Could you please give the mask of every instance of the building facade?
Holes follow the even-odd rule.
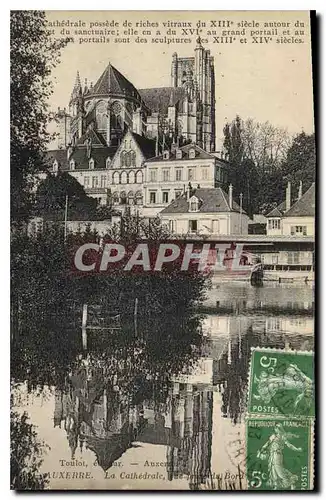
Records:
[[[286,191],[286,200],[273,210],[266,216],[267,220],[267,236],[290,236],[303,237],[308,236],[313,237],[315,232],[315,184],[313,183],[307,191],[302,195],[302,182],[300,182],[297,199],[293,205],[291,205],[291,185],[289,182]]]
[[[156,215],[165,208],[172,202],[185,193],[188,188],[189,183],[193,186],[197,186],[205,189],[212,188],[223,185],[227,182],[227,177],[226,162],[207,152],[195,144],[192,143],[182,147],[177,147],[171,151],[166,150],[160,155],[146,161],[144,188],[144,200],[145,206],[144,211],[146,215],[152,217]]]
[[[178,235],[209,235],[213,236],[222,235],[231,235],[248,234],[248,226],[249,218],[239,205],[234,201],[232,185],[230,185],[228,195],[220,188],[198,188],[192,189],[189,187],[185,194],[181,195],[167,207],[161,211],[160,215],[162,222],[168,226],[171,233]]]

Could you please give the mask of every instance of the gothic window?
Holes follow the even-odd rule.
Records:
[[[119,171],[118,173],[117,171],[113,173],[112,178],[112,183],[115,184],[119,184],[120,182],[120,176]]]
[[[128,182],[130,184],[134,184],[135,182],[135,173],[134,171],[130,171],[129,173],[129,177]]]
[[[125,191],[122,191],[120,194],[120,200],[121,204],[126,204],[127,200],[127,196]]]
[[[91,158],[89,161],[89,169],[94,169],[94,160]]]
[[[189,149],[189,158],[191,159],[195,158],[196,154],[196,152],[194,148],[190,148],[192,149]]]
[[[131,151],[130,154],[131,162],[131,166],[136,166],[136,153],[135,151]]]
[[[57,172],[58,170],[58,162],[56,159],[53,163],[53,172]]]
[[[127,153],[126,154],[126,167],[130,167],[131,165],[131,153],[129,152]]]
[[[137,171],[136,176],[136,183],[142,183],[143,181],[143,176],[142,171]]]
[[[134,194],[131,190],[128,194],[128,203],[129,205],[133,205],[134,203]]]
[[[97,126],[98,130],[105,130],[106,128],[107,116],[106,109],[106,105],[104,101],[102,101],[98,103],[96,109],[96,116]]]
[[[70,168],[71,170],[75,170],[75,161],[73,158],[70,162]]]
[[[110,168],[109,167],[111,163],[111,160],[109,156],[106,161],[106,168]]]
[[[126,159],[127,153],[126,151],[122,151],[120,155],[120,166],[122,167],[126,166]]]
[[[127,171],[126,173],[125,171],[121,173],[121,183],[123,184],[127,184],[128,179],[127,178]]]
[[[141,191],[137,191],[135,195],[136,203],[137,205],[141,205],[143,200],[143,196]]]
[[[112,104],[111,109],[112,113],[116,115],[119,115],[121,112],[122,108],[121,104],[117,101],[116,101]]]

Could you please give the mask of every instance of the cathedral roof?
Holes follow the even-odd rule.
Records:
[[[185,89],[181,87],[158,87],[160,88],[139,89],[139,93],[143,101],[148,108],[153,112],[158,112],[162,114],[166,114],[169,106],[174,106],[181,99],[185,96]]]
[[[146,159],[151,158],[155,155],[155,153],[156,141],[152,139],[147,138],[138,134],[131,132],[131,136],[132,135],[143,154]]]
[[[121,95],[127,95],[136,98],[140,100],[139,93],[130,81],[121,73],[113,66],[109,64],[104,71],[94,86],[91,88],[87,97],[91,95],[109,95],[114,94]]]
[[[205,213],[228,212],[233,211],[240,212],[240,206],[232,199],[232,206],[230,208],[228,196],[221,188],[198,188],[193,192],[192,196],[196,196],[200,201],[199,209],[198,212]],[[185,196],[181,196],[172,202],[169,206],[162,210],[161,214],[178,213],[189,213],[189,202]],[[241,213],[246,214],[244,210]]]

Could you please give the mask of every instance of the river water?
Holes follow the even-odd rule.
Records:
[[[34,385],[32,391],[28,383],[17,385],[13,391],[14,408],[20,412],[26,411],[36,428],[38,439],[51,448],[43,453],[43,462],[38,472],[48,474],[48,489],[245,489],[245,422],[247,379],[251,346],[262,346],[310,350],[314,349],[314,292],[311,285],[269,284],[256,288],[246,284],[224,283],[207,293],[207,298],[199,310],[201,339],[191,360],[191,351],[173,350],[173,344],[169,344],[170,330],[177,336],[180,318],[170,318],[168,325],[158,329],[153,352],[147,351],[144,359],[142,342],[136,342],[131,353],[114,348],[114,356],[110,357],[110,349],[99,355],[95,339],[104,333],[96,330],[89,337],[88,351],[83,351],[79,344],[80,328],[76,329],[76,360],[59,385]],[[168,376],[158,379],[146,369],[146,362],[155,365]],[[180,353],[181,361],[189,358],[187,370],[181,362],[181,374],[171,367]]]

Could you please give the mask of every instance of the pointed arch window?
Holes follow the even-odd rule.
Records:
[[[53,163],[53,172],[58,172],[58,162],[56,159]]]
[[[70,161],[70,168],[71,170],[75,170],[75,161],[76,160],[72,159]]]
[[[92,157],[89,161],[89,169],[93,170],[94,168],[94,161]]]
[[[112,184],[119,184],[120,182],[120,176],[119,171],[118,173],[117,171],[113,173],[112,178]]]
[[[105,130],[106,128],[107,116],[106,111],[106,107],[105,102],[102,101],[98,103],[96,107],[96,118],[97,126],[98,130]]]
[[[128,179],[127,178],[127,172],[125,171],[121,173],[121,183],[123,184],[127,184]]]
[[[126,166],[126,157],[127,153],[126,151],[122,151],[120,155],[120,166],[122,167]]]
[[[130,162],[131,166],[136,166],[136,153],[135,151],[131,151],[130,154]]]
[[[134,184],[135,182],[135,173],[134,171],[130,171],[129,174],[128,179],[128,183],[130,184]]]
[[[143,175],[142,171],[137,171],[136,176],[136,183],[142,183],[143,181]]]

